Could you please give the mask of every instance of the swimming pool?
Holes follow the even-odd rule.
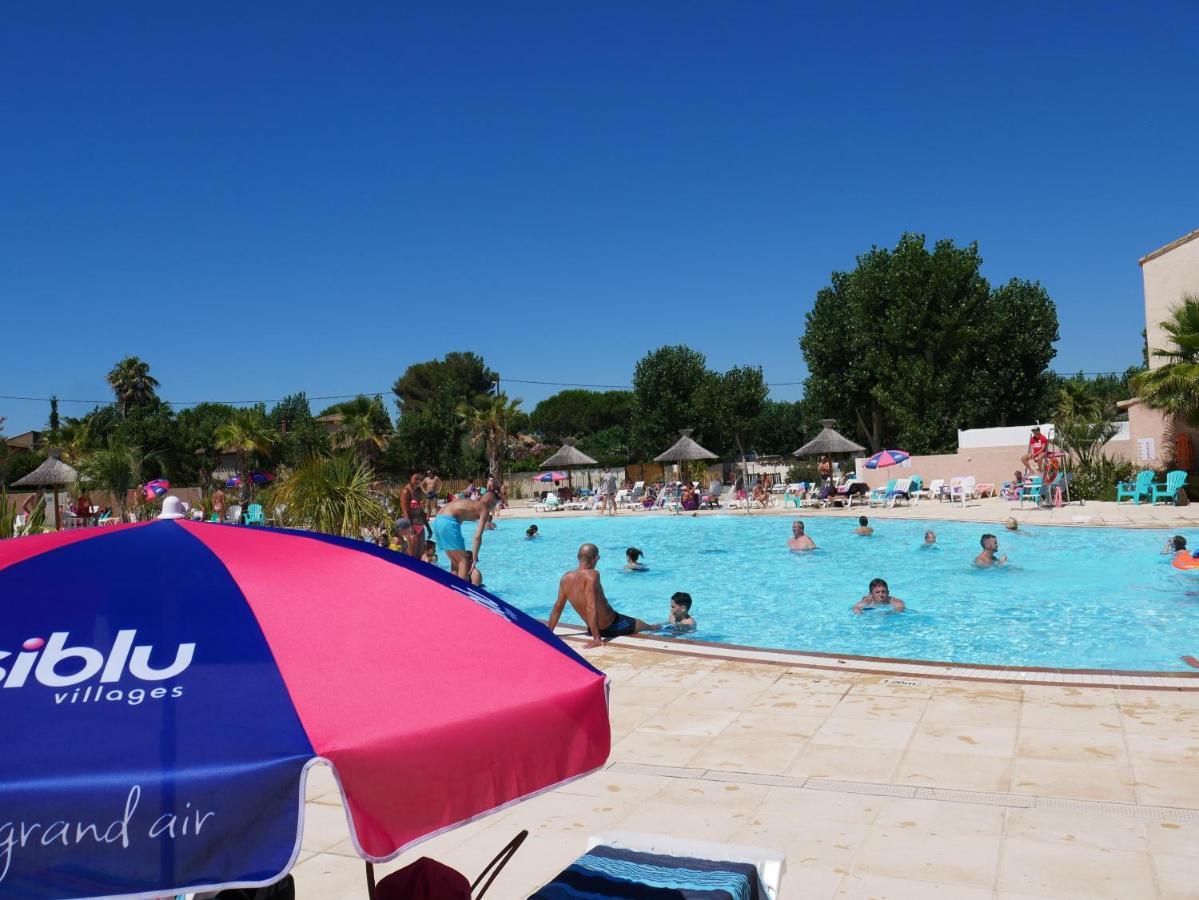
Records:
[[[548,618],[562,572],[574,566],[578,544],[591,540],[602,550],[598,569],[616,610],[652,623],[666,620],[670,594],[681,589],[692,594],[698,629],[693,639],[769,648],[997,665],[1194,672],[1179,657],[1199,653],[1199,573],[1179,573],[1160,552],[1168,532],[1136,529],[1027,527],[1014,534],[980,524],[872,518],[877,534],[868,538],[851,535],[856,519],[823,517],[805,520],[819,550],[793,554],[785,548],[792,518],[773,516],[631,516],[539,519],[540,538],[525,540],[526,519],[504,518],[485,538],[480,562],[490,591],[537,617]],[[856,617],[849,612],[874,576],[887,579],[893,594],[908,602],[907,613],[870,612]],[[1012,565],[1005,569],[981,570],[971,566],[984,530],[995,532]],[[644,549],[648,573],[623,573],[624,549],[631,545]],[[938,533],[936,548],[920,547],[926,527]],[[568,606],[563,622],[581,623]],[[1199,536],[1185,533],[1194,547]]]

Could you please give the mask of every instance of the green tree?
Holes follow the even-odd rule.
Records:
[[[215,442],[223,451],[235,453],[237,460],[237,468],[242,483],[241,492],[244,497],[251,491],[250,461],[253,454],[266,457],[277,441],[279,434],[267,423],[264,413],[259,409],[237,409],[229,421],[218,426],[215,433]]]
[[[57,396],[52,395],[50,399],[50,412],[48,422],[48,429],[51,442],[57,442],[59,436],[60,426],[60,420],[58,408],[58,400]]]
[[[388,517],[387,509],[372,489],[377,476],[368,464],[344,452],[327,457],[315,456],[303,460],[295,467],[283,473],[266,493],[266,503],[283,509],[283,520],[288,524],[338,536],[361,539],[364,531],[384,525]]]
[[[490,475],[502,480],[502,464],[508,453],[508,444],[512,421],[519,412],[521,399],[510,399],[503,393],[495,396],[480,397],[470,404],[460,404],[457,413],[468,441],[473,446],[482,446],[485,451]]]
[[[331,443],[334,449],[350,449],[361,459],[373,464],[387,444],[392,428],[390,419],[379,396],[359,395],[352,400],[339,403],[327,408],[321,413],[321,417],[333,415],[341,417],[336,429],[331,436]]]
[[[633,395],[631,391],[615,390],[602,392],[580,389],[567,389],[539,401],[530,416],[530,427],[547,442],[560,443],[566,438],[590,434],[614,427],[628,427],[632,413]]]
[[[470,352],[450,352],[442,359],[436,359],[411,365],[394,383],[393,390],[401,416],[420,410],[444,389],[448,389],[455,398],[455,404],[473,402],[477,396],[491,393],[498,377],[497,373],[487,367],[482,357]]]
[[[212,474],[219,464],[222,451],[216,439],[216,432],[219,427],[232,421],[237,411],[235,407],[227,404],[205,402],[180,411],[176,419],[176,464],[180,480],[184,483],[208,486],[212,480]]]
[[[700,421],[695,404],[696,394],[709,377],[705,355],[684,345],[662,347],[649,353],[636,364],[633,380],[632,423],[630,427],[630,443],[634,456],[657,455],[673,443],[680,429],[693,427],[695,439],[703,445],[710,437],[706,424]]]
[[[144,456],[142,476],[147,480],[164,477],[177,481],[190,472],[190,468],[181,466],[181,457],[185,454],[179,444],[179,431],[176,418],[170,406],[154,396],[146,402],[130,407],[125,416],[111,434],[121,446],[140,448]]]
[[[744,464],[747,445],[751,447],[756,440],[760,417],[765,406],[768,392],[760,367],[732,367],[724,374],[710,373],[696,393],[695,404],[703,419],[709,426],[713,442],[709,449],[721,455],[734,451]]]
[[[111,495],[118,508],[121,521],[125,520],[128,509],[128,494],[143,482],[143,469],[145,457],[140,448],[122,444],[117,438],[110,436],[103,448],[90,451],[82,460],[78,470],[85,485],[90,490],[99,490]]]
[[[776,455],[786,455],[799,448],[806,440],[806,422],[803,402],[775,401],[767,400],[763,405],[756,427],[757,437],[754,448],[758,453]]]
[[[838,417],[850,435],[866,442],[874,452],[889,445],[917,453],[943,452],[956,446],[956,430],[1035,418],[1047,409],[1050,383],[1045,371],[1053,355],[1059,327],[1053,302],[1038,284],[1015,280],[994,291],[980,273],[981,259],[976,244],[960,247],[948,240],[938,241],[930,252],[922,235],[904,234],[893,251],[876,247],[859,257],[854,271],[833,273],[830,285],[819,291],[800,343],[809,371],[804,400],[816,413]]]
[[[294,466],[307,457],[315,455],[326,455],[331,449],[330,435],[323,423],[317,422],[312,413],[305,392],[299,392],[285,397],[274,406],[267,416],[268,424],[280,435],[272,454],[280,464]]]
[[[400,416],[395,435],[388,445],[381,460],[381,470],[393,477],[403,479],[413,470],[433,468],[444,476],[454,477],[463,473],[462,428],[456,412],[458,402],[453,385],[443,385],[440,391],[418,409]]]
[[[1199,426],[1199,296],[1187,294],[1171,312],[1170,318],[1159,324],[1167,337],[1167,347],[1153,350],[1153,356],[1165,362],[1161,366],[1141,372],[1131,380],[1136,394],[1144,404],[1192,427]]]
[[[130,356],[119,361],[107,375],[106,379],[114,392],[121,418],[125,418],[130,407],[149,402],[156,397],[155,391],[159,386],[159,382],[151,376],[149,364],[134,356]]]

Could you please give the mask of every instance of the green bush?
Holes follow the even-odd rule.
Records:
[[[1118,482],[1132,480],[1134,473],[1134,465],[1123,460],[1101,456],[1094,463],[1079,465],[1075,470],[1070,483],[1071,500],[1079,500],[1115,501],[1116,497],[1116,486]]]

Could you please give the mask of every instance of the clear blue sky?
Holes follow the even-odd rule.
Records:
[[[992,282],[1019,276],[1044,282],[1061,312],[1058,370],[1116,370],[1138,361],[1143,320],[1139,256],[1199,226],[1194,56],[1199,4],[1160,2],[1149,15],[1132,7],[1039,2],[976,10],[977,4],[848,4],[821,10],[798,4],[671,3],[315,4],[6,4],[0,37],[0,305],[7,352],[0,394],[106,398],[105,371],[126,353],[148,359],[168,400],[273,398],[301,389],[315,395],[386,389],[408,364],[456,349],[478,350],[504,377],[627,385],[635,360],[660,343],[690,342],[716,366],[759,363],[772,383],[805,376],[797,341],[816,290],[873,244],[892,245],[905,229],[980,244]],[[9,435],[45,423],[46,405],[0,400]],[[555,388],[505,384],[530,406]],[[799,387],[778,387],[775,397],[797,398]]]

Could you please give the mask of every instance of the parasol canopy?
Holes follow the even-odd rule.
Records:
[[[157,479],[144,484],[141,488],[144,498],[149,501],[161,496],[167,492],[170,488],[170,482],[165,479]]]
[[[901,450],[882,450],[869,458],[865,464],[866,468],[873,469],[884,468],[901,464],[909,459],[910,455],[906,452]]]
[[[547,472],[539,473],[533,480],[537,482],[541,482],[545,483],[552,482],[557,482],[568,478],[568,473],[557,471],[549,471]]]
[[[346,804],[354,848],[372,862],[390,858],[410,844],[600,767],[610,747],[606,678],[528,615],[447,572],[370,544],[318,534],[162,519],[0,541],[0,598],[44,598],[44,602],[7,602],[0,639],[0,718],[10,735],[0,773],[0,809],[16,835],[38,823],[36,838],[0,846],[0,895],[36,900],[115,896],[150,896],[272,883],[292,865],[299,850],[306,771],[317,763],[333,767]]]
[[[542,467],[549,469],[557,467],[571,468],[581,466],[598,465],[597,461],[574,447],[572,440],[566,438],[561,448],[550,457],[542,462]]]
[[[61,487],[75,482],[78,478],[78,472],[71,466],[63,462],[55,456],[49,456],[34,470],[13,483],[13,487]]]
[[[693,460],[717,459],[717,455],[705,449],[691,438],[692,429],[681,429],[679,440],[666,451],[655,458],[655,462],[674,463]]]
[[[274,474],[257,471],[250,472],[251,483],[256,484],[266,484],[274,480]],[[243,483],[239,474],[225,481],[225,487],[240,487]]]
[[[814,455],[861,453],[865,448],[846,438],[834,429],[835,420],[831,419],[821,420],[822,430],[816,437],[794,452],[793,455],[798,457]]]

